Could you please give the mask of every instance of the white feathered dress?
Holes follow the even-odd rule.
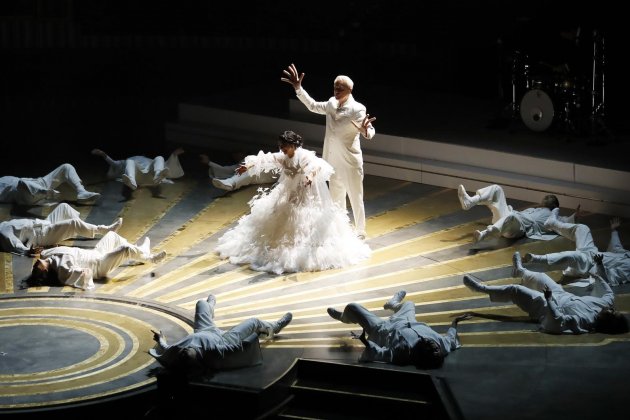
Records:
[[[262,153],[246,157],[245,162],[249,174],[257,175],[265,171],[280,172],[279,180],[272,189],[259,189],[259,193],[250,201],[251,212],[240,218],[236,226],[227,231],[219,240],[216,250],[222,258],[229,258],[232,264],[250,264],[252,269],[278,274],[289,272],[317,271],[344,267],[355,264],[370,257],[371,250],[357,235],[352,228],[346,210],[333,204],[326,182],[334,171],[330,165],[311,151],[298,147],[291,158],[281,152],[273,153]],[[312,184],[306,187],[307,177]]]

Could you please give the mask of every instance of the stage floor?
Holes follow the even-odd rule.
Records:
[[[520,240],[513,242],[502,240],[474,247],[471,233],[490,223],[490,213],[484,206],[462,211],[455,190],[370,176],[364,180],[369,245],[374,253],[368,261],[345,269],[282,275],[265,274],[219,259],[213,251],[217,239],[246,212],[257,185],[230,193],[214,188],[202,171],[191,171],[155,196],[148,188],[139,188],[128,201],[122,196],[122,184],[105,180],[103,163],[95,159],[78,166],[88,188],[103,193],[96,205],[75,206],[86,220],[98,224],[110,224],[117,216],[125,219],[119,233],[133,243],[148,235],[155,250],[166,250],[167,258],[159,264],[127,264],[89,293],[68,287],[20,288],[33,262],[28,258],[0,252],[0,385],[0,414],[92,403],[96,411],[102,401],[156,390],[155,362],[146,352],[153,346],[151,329],[162,330],[171,342],[190,332],[195,302],[211,293],[217,296],[216,321],[226,328],[252,316],[274,321],[287,311],[294,312],[293,322],[272,340],[262,342],[263,366],[216,373],[210,381],[227,386],[262,389],[284,374],[297,357],[355,364],[362,346],[348,334],[359,329],[332,320],[326,313],[327,306],[342,309],[347,302],[358,302],[386,317],[382,304],[401,288],[417,306],[417,317],[443,333],[455,315],[468,311],[519,317],[524,314],[512,305],[491,303],[485,296],[471,292],[461,284],[466,272],[492,284],[511,284],[511,257],[514,251],[541,253],[570,249],[574,246],[562,237],[549,241]],[[630,335],[612,336],[589,334],[577,336],[548,335],[537,332],[535,324],[475,318],[460,325],[461,348],[448,356],[443,367],[430,373],[446,378],[466,419],[517,418],[592,418],[625,411],[629,370]],[[604,249],[609,238],[608,215],[588,213],[582,221],[592,228],[597,246]],[[630,286],[617,286],[617,308],[627,313],[630,309]],[[0,221],[20,215],[14,207],[1,205]],[[28,215],[43,218],[52,207],[32,207]],[[621,228],[621,240],[630,241],[630,224]],[[96,240],[68,241],[82,247],[92,247]],[[529,207],[532,203],[508,200],[517,209]],[[561,281],[560,269],[549,273]],[[572,209],[562,208],[561,214],[570,214]]]

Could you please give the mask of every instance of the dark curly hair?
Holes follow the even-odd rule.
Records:
[[[285,131],[279,135],[278,144],[279,148],[285,145],[293,145],[297,148],[301,147],[303,143],[302,137],[296,133],[292,131]]]
[[[607,334],[620,334],[627,333],[630,329],[630,327],[627,318],[621,313],[616,311],[612,308],[604,308],[596,317],[594,327],[595,331]]]
[[[420,339],[411,350],[411,360],[417,369],[432,369],[439,368],[444,363],[444,355],[438,343],[430,339]]]
[[[560,207],[558,197],[552,194],[551,194],[544,196],[541,203],[543,206],[552,210],[555,208]]]

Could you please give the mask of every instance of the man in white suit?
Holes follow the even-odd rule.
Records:
[[[363,181],[364,175],[360,136],[371,140],[375,134],[375,130],[372,124],[375,118],[366,113],[366,107],[355,100],[352,94],[354,83],[348,76],[342,75],[337,76],[334,81],[334,95],[326,101],[318,102],[311,98],[302,87],[303,73],[299,73],[292,63],[283,73],[287,76],[280,79],[292,85],[296,92],[297,98],[312,112],[326,115],[326,127],[323,150],[323,159],[330,163],[335,171],[330,180],[329,185],[331,196],[334,202],[342,208],[346,209],[346,194],[349,199],[352,208],[356,233],[362,239],[366,238],[365,215],[363,196]]]

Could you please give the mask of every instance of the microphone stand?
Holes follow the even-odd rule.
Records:
[[[593,33],[593,53],[592,76],[591,114],[590,118],[591,126],[591,135],[596,136],[603,132],[609,137],[612,137],[612,134],[605,122],[605,48],[605,40],[596,29]],[[601,77],[600,86],[598,86],[597,73],[598,58],[600,61]],[[598,41],[601,41],[601,47],[598,51]],[[601,99],[598,103],[597,98],[600,93]],[[601,87],[601,92],[596,91],[598,87]]]

